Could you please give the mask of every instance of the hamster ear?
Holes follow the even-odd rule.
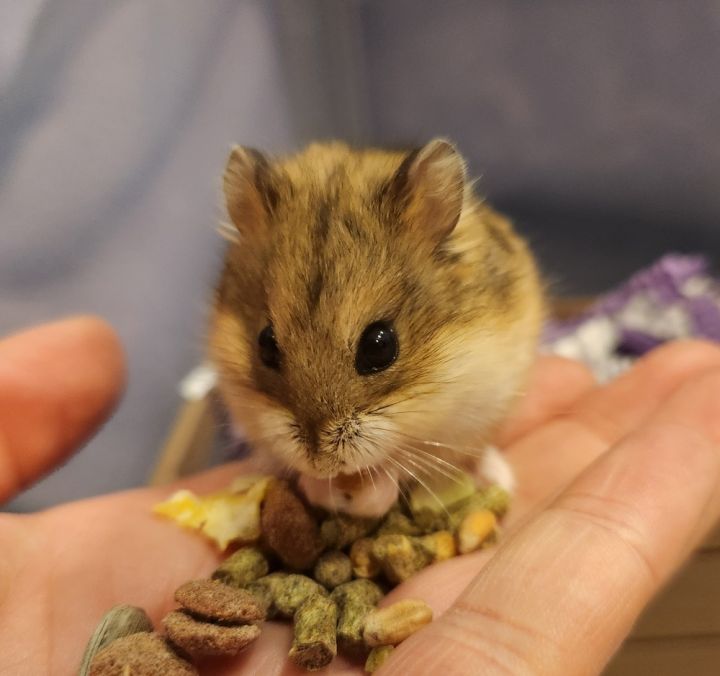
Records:
[[[459,219],[462,209],[466,178],[465,161],[452,144],[444,139],[437,138],[409,154],[398,169],[393,179],[395,195],[400,196],[404,215],[408,222],[430,233],[434,240],[439,241],[452,232]]]
[[[277,205],[279,197],[279,180],[267,157],[259,151],[248,147],[234,146],[231,151],[223,178],[223,187],[228,213],[233,223],[242,234],[248,234],[253,231],[266,226]]]

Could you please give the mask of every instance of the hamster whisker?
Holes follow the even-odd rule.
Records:
[[[377,489],[369,464],[364,465],[360,464],[359,469],[361,476],[363,476],[363,472],[366,472],[375,492],[377,492]]]
[[[219,236],[227,241],[236,244],[241,242],[238,229],[229,223],[222,221],[216,229],[216,231]]]
[[[392,456],[388,455],[387,460],[397,466],[400,470],[405,472],[408,476],[421,485],[438,504],[447,515],[448,513],[447,509],[442,501],[432,489],[414,472],[408,468]]]
[[[400,451],[404,453],[419,454],[415,456],[419,461],[423,461],[434,469],[457,482],[462,483],[461,477],[465,471],[452,463],[440,457],[421,449],[414,448],[400,447]]]
[[[446,448],[446,449],[473,457],[479,458],[485,451],[485,446],[480,448],[463,445],[465,446],[460,447],[434,440],[423,440],[407,433],[396,430],[395,433],[401,435],[417,443],[429,446]]]
[[[448,474],[446,470],[441,470],[440,468],[429,463],[426,458],[417,455],[408,448],[404,449],[397,446],[396,451],[402,454],[406,461],[415,467],[429,479],[434,474],[439,473],[448,478],[457,478]]]
[[[429,478],[430,476],[438,474],[454,482],[461,483],[456,474],[452,474],[443,469],[443,468],[428,464],[425,460],[416,456],[414,463],[411,461],[408,455],[404,455],[406,459],[417,467],[421,467],[424,474]]]
[[[248,403],[242,402],[233,402],[233,408],[241,409],[256,410],[268,410],[268,407],[266,406],[253,405]]]
[[[365,412],[365,415],[375,415],[384,410],[393,406],[398,405],[405,402],[410,400],[416,398],[417,395],[413,395],[404,398],[387,403]]]

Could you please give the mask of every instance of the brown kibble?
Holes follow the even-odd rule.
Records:
[[[383,645],[396,645],[401,642],[427,624],[432,621],[432,610],[424,601],[415,599],[405,599],[383,608],[374,610],[366,617],[363,634],[366,644],[373,647]]]
[[[322,554],[315,565],[313,573],[315,580],[329,589],[333,589],[339,585],[352,580],[352,564],[349,557],[345,554],[337,550],[332,550]]]
[[[291,574],[282,579],[278,584],[274,600],[275,607],[279,614],[287,618],[292,618],[297,610],[305,601],[308,597],[318,595],[327,596],[328,592],[324,587],[317,582],[306,576],[298,574]]]
[[[254,624],[240,625],[220,625],[202,621],[195,618],[183,611],[174,611],[165,616],[163,623],[169,639],[181,649],[194,656],[231,656],[236,654],[256,639],[260,634],[260,627]]]
[[[212,578],[234,587],[243,587],[263,576],[268,575],[269,567],[267,560],[260,550],[255,547],[248,546],[238,550],[226,559],[212,574]]]
[[[350,558],[352,565],[354,575],[358,578],[373,578],[380,574],[380,567],[378,563],[374,558],[372,554],[373,542],[372,538],[362,538],[354,542],[350,550]]]
[[[291,489],[286,481],[276,481],[268,488],[261,514],[261,522],[264,539],[268,546],[282,561],[288,567],[295,570],[306,570],[313,566],[324,547],[317,524],[300,499]]]
[[[373,648],[370,652],[365,663],[365,672],[369,673],[373,673],[379,669],[385,663],[392,653],[395,647],[391,645],[386,645],[384,646],[378,646]]]
[[[198,676],[198,672],[193,665],[177,655],[163,638],[154,633],[140,632],[114,640],[97,653],[91,663],[88,672],[89,676],[152,676],[166,676],[171,673],[175,676]]]
[[[294,638],[289,654],[289,658],[293,663],[302,668],[313,671],[322,668],[331,662],[337,653],[336,627],[337,623],[337,607],[334,601],[326,596],[315,595],[308,598],[297,610],[294,617]]]
[[[497,519],[494,513],[487,509],[468,513],[461,522],[457,532],[458,548],[461,554],[469,553],[477,550],[495,534],[497,525]]]
[[[397,535],[383,535],[374,540],[372,550],[372,556],[378,563],[382,571],[390,582],[396,584],[404,581],[431,563],[433,559],[433,555],[427,548],[423,546],[418,538],[399,534]]]
[[[265,620],[265,612],[254,595],[245,590],[229,586],[217,581],[207,580],[195,580],[185,583],[175,591],[175,600],[185,609],[193,614],[208,619],[230,623],[251,623]]]

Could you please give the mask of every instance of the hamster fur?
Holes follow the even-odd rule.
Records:
[[[223,180],[229,218],[237,231],[237,241],[230,244],[214,300],[209,335],[209,353],[219,375],[219,388],[233,420],[260,456],[277,460],[282,468],[320,479],[367,472],[371,478],[386,473],[404,480],[447,473],[451,466],[469,468],[522,390],[534,356],[544,308],[542,287],[532,254],[508,221],[475,195],[462,158],[452,144],[439,138],[411,152],[351,148],[339,142],[313,144],[297,154],[273,160],[253,149],[234,147]],[[398,346],[397,359],[384,370],[362,375],[356,368],[356,352],[364,329],[379,320],[393,326]],[[258,337],[268,326],[274,334],[277,362],[268,367],[261,357]]]

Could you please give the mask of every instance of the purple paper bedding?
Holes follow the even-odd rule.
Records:
[[[571,320],[548,322],[543,338],[543,347],[545,351],[581,360],[588,364],[600,381],[606,381],[629,367],[636,359],[660,344],[678,338],[697,337],[720,341],[720,280],[710,275],[708,262],[704,256],[694,255],[668,254],[649,267],[640,271],[616,289],[602,296],[582,315]]]

